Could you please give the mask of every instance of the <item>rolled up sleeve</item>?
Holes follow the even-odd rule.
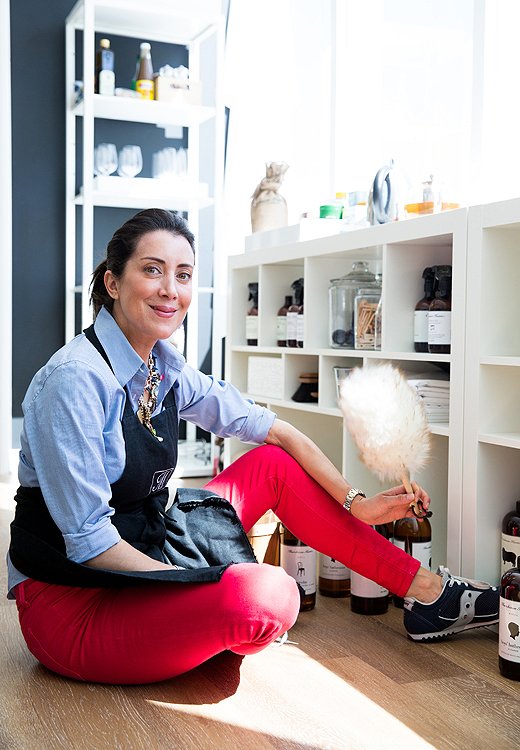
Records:
[[[219,380],[195,370],[189,366],[185,366],[178,382],[179,397],[178,401],[180,417],[204,429],[221,437],[235,437],[245,443],[263,444],[276,417],[275,413],[243,397],[236,387],[229,383]]]

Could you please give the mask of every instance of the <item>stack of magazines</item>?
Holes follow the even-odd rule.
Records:
[[[424,376],[421,375],[408,378],[408,382],[417,392],[424,406],[428,422],[435,423],[449,422],[449,397],[450,383],[447,375],[429,373]]]

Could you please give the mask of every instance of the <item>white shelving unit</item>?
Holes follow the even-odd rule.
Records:
[[[200,294],[215,294],[219,276],[219,209],[223,180],[224,134],[225,130],[221,80],[224,38],[224,19],[221,0],[197,0],[187,3],[176,0],[147,0],[145,5],[139,0],[78,0],[66,21],[66,314],[65,337],[67,341],[92,322],[92,313],[89,307],[88,290],[94,263],[94,235],[95,207],[128,208],[138,210],[152,206],[185,212],[191,229],[198,239],[200,210],[213,204],[215,282],[212,287],[200,288],[196,266],[194,280],[194,293],[189,315],[186,351],[187,360],[195,366],[199,365],[198,338],[198,315]],[[195,80],[203,79],[209,66],[216,82],[210,93],[213,98],[209,105],[187,105],[94,95],[95,32],[183,46],[188,48],[190,76]],[[126,122],[145,123],[163,128],[167,137],[174,133],[182,135],[182,127],[188,130],[188,171],[186,183],[181,189],[160,194],[150,191],[150,180],[137,178],[131,191],[97,191],[94,176],[94,127],[96,118]],[[212,152],[214,180],[208,191],[200,184],[201,160],[200,125],[213,122],[214,147]],[[83,101],[77,105],[74,100],[74,82],[76,78],[76,47],[78,32],[82,32],[83,44],[82,68],[84,84]],[[213,325],[213,371],[220,371],[220,339]],[[211,38],[215,52],[210,63],[204,62],[200,47]],[[209,466],[183,468],[184,476],[207,475]],[[78,155],[82,164],[83,184],[77,192],[76,167]],[[76,143],[76,118],[82,118],[82,143]],[[194,441],[195,427],[187,424],[187,441]],[[81,216],[81,237],[77,237],[78,210]],[[81,311],[77,320],[78,297]]]
[[[432,565],[448,564],[453,572],[460,571],[462,563],[463,509],[462,497],[463,423],[466,304],[467,209],[459,210],[246,253],[229,259],[230,285],[226,364],[226,377],[247,394],[248,363],[251,357],[263,356],[282,361],[283,381],[283,398],[273,399],[256,395],[251,398],[272,408],[280,417],[292,423],[316,441],[337,467],[354,484],[371,494],[384,488],[359,460],[356,449],[344,425],[338,405],[333,366],[370,366],[386,360],[411,373],[430,371],[439,373],[439,364],[450,364],[450,423],[432,425],[432,460],[416,479],[428,490],[434,503],[434,514],[432,519],[433,553]],[[365,260],[382,266],[383,288],[382,348],[379,352],[329,348],[328,295],[330,280],[349,272],[355,260]],[[451,264],[453,269],[452,320],[452,346],[450,355],[415,353],[413,343],[413,310],[423,291],[422,270],[434,264]],[[304,277],[304,349],[281,348],[276,345],[276,315],[293,280]],[[248,282],[259,283],[259,346],[246,346],[245,321],[248,304]],[[317,404],[301,404],[290,400],[299,385],[298,374],[309,371],[319,372],[319,400]],[[232,460],[243,448],[234,441],[229,441],[227,460]]]
[[[513,508],[520,494],[520,201],[516,199],[471,208],[469,212],[468,235],[467,305],[468,317],[466,344],[463,524],[464,531],[462,555],[463,568],[479,578],[496,579],[500,568],[500,530],[503,516]]]

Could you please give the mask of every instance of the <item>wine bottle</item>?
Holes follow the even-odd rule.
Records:
[[[288,309],[293,303],[292,295],[286,295],[284,305],[278,310],[277,317],[277,346],[282,347],[287,347],[287,315]]]
[[[499,627],[499,644],[498,648],[499,658],[499,669],[502,676],[512,680],[520,680],[520,570],[516,568],[511,568],[501,577],[500,594]]]
[[[452,285],[451,266],[446,265],[434,266],[436,285],[435,296],[430,304],[428,314],[428,349],[429,353],[434,353],[449,354],[451,351],[451,293]]]
[[[501,576],[511,568],[520,568],[520,501],[516,501],[516,509],[505,515],[502,522],[501,545]]]
[[[282,524],[280,542],[280,565],[300,586],[303,591],[301,600],[300,611],[312,610],[316,603],[316,578],[317,552],[300,540]]]
[[[350,596],[350,569],[335,559],[324,554],[320,553],[319,560],[319,566],[318,589],[321,595],[332,597],[346,597]]]
[[[431,570],[431,553],[432,547],[431,526],[427,517],[420,521],[414,517],[400,519],[394,523],[394,536],[393,541],[394,545],[402,549],[411,556],[420,561],[422,567]],[[403,608],[404,603],[403,598],[394,594],[393,599],[395,606]]]
[[[414,312],[414,347],[416,352],[428,352],[428,316],[429,308],[435,294],[435,272],[433,267],[426,267],[423,271],[422,277],[424,280],[424,296],[417,302]]]
[[[258,346],[258,282],[253,282],[248,284],[249,294],[249,301],[251,301],[251,306],[248,311],[246,317],[246,341],[249,346]]]
[[[353,570],[351,572],[351,610],[357,614],[370,615],[383,614],[388,611],[389,590]],[[374,529],[383,536],[388,539],[389,533],[389,526],[387,524],[374,526]]]

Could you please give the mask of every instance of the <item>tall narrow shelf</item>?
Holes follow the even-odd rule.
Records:
[[[94,264],[94,231],[97,207],[136,209],[156,207],[183,212],[198,242],[204,232],[210,237],[208,254],[212,257],[214,281],[207,286],[200,285],[197,265],[195,270],[193,299],[188,318],[186,341],[186,356],[189,363],[199,368],[199,314],[202,295],[218,296],[220,251],[219,211],[223,181],[224,141],[225,130],[221,75],[223,55],[224,19],[221,0],[196,0],[188,4],[179,0],[148,0],[145,8],[140,0],[78,0],[66,21],[66,314],[65,336],[66,342],[92,321],[88,291]],[[98,95],[94,93],[95,33],[181,46],[187,48],[190,77],[194,80],[215,80],[215,85],[203,86],[205,101],[200,105],[187,105]],[[98,120],[110,120],[122,123],[137,123],[164,128],[165,136],[179,138],[187,131],[188,168],[186,181],[175,190],[161,194],[149,179],[136,177],[131,190],[126,190],[115,180],[116,187],[104,190],[96,189],[94,169],[95,124]],[[218,330],[219,321],[213,316],[213,370],[220,371],[220,339],[223,332]],[[78,104],[74,98],[74,83],[78,76],[83,80],[83,99]],[[200,127],[208,122],[212,135],[201,148]],[[211,465],[205,465],[184,475],[209,474]],[[212,177],[209,185],[200,184],[203,167]],[[187,439],[192,442],[195,437],[195,427],[187,424]],[[209,229],[201,225],[207,220],[206,208],[212,209]],[[77,164],[81,164],[82,186],[77,186]],[[83,48],[81,61],[77,53],[80,43]],[[79,119],[82,125],[80,139],[77,126]]]
[[[473,207],[469,210],[468,235],[467,301],[468,315],[466,354],[464,441],[465,450],[463,524],[463,568],[479,578],[496,579],[500,568],[500,529],[503,516],[514,508],[520,488],[520,200],[513,200]]]
[[[463,415],[466,307],[465,302],[467,234],[467,210],[459,210],[245,253],[228,259],[230,284],[226,362],[226,376],[247,395],[249,362],[254,367],[254,357],[270,357],[281,362],[283,394],[275,398],[256,393],[251,398],[272,408],[280,417],[292,423],[316,441],[340,471],[354,483],[372,494],[384,488],[359,460],[355,446],[345,428],[338,403],[333,366],[354,367],[389,362],[410,373],[439,372],[439,366],[450,365],[450,408],[448,424],[431,424],[432,460],[416,479],[429,491],[434,502],[433,531],[433,564],[447,564],[455,571],[460,571],[462,560],[462,493]],[[382,347],[380,351],[334,349],[329,347],[328,288],[331,280],[349,272],[355,260],[365,260],[382,268]],[[416,354],[413,343],[413,313],[416,302],[422,295],[422,273],[424,268],[435,264],[451,264],[453,275],[452,354],[446,355]],[[304,347],[300,349],[278,347],[276,340],[276,314],[294,279],[304,277]],[[259,346],[246,346],[245,321],[248,304],[248,283],[257,281],[259,286]],[[298,404],[291,399],[299,384],[298,374],[310,371],[319,372],[319,400],[317,404]],[[228,461],[242,449],[231,440]]]

